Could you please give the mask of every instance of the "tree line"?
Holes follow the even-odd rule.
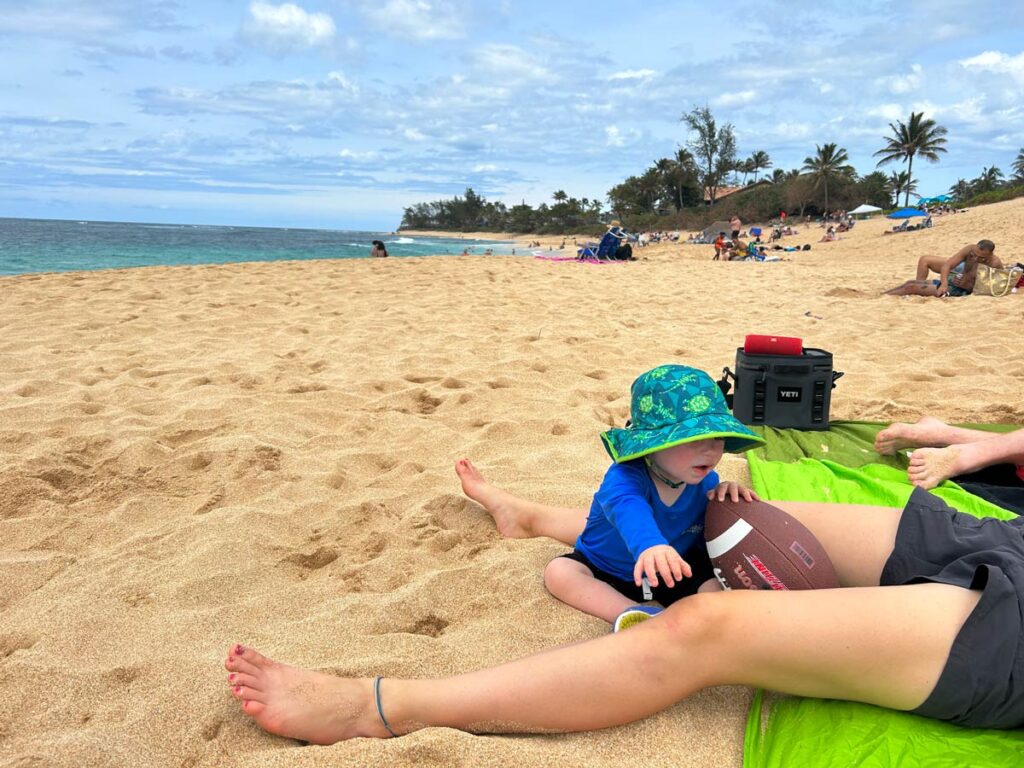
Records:
[[[835,209],[849,209],[865,202],[885,209],[899,206],[901,195],[906,206],[919,189],[913,175],[914,159],[935,163],[946,150],[947,129],[913,111],[908,120],[891,122],[883,147],[873,154],[878,158],[876,169],[861,177],[849,162],[847,150],[834,143],[819,144],[798,169],[773,168],[771,157],[762,149],[740,159],[732,123],[719,124],[707,106],[694,108],[680,118],[688,130],[687,142],[670,157],[660,158],[640,174],[631,176],[607,192],[607,209],[599,199],[569,197],[562,189],[553,193],[551,203],[509,205],[484,199],[469,187],[462,196],[404,207],[400,229],[539,233],[598,232],[608,218],[626,219],[630,229],[699,229],[709,222],[735,213],[747,221],[766,221],[784,210],[794,215],[819,215]],[[1007,179],[998,167],[987,167],[973,180],[959,179],[947,192],[961,204],[975,204],[1024,195],[1024,147],[1012,163],[1013,176]],[[717,199],[723,185],[746,186],[752,179],[755,184],[728,197],[728,203]],[[905,163],[907,168],[886,173],[877,168],[894,163]],[[761,171],[773,171],[761,178]]]

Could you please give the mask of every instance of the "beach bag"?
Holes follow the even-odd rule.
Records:
[[[1006,268],[994,268],[985,264],[978,264],[976,278],[973,290],[973,294],[986,295],[996,297],[1001,297],[1009,294],[1021,278],[1024,271],[1017,265]]]

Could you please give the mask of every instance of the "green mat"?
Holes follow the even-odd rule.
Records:
[[[744,749],[744,768],[815,768],[819,766],[857,766],[861,768],[936,768],[974,766],[989,768],[1017,768],[1024,765],[1024,732],[969,729],[864,704],[784,696],[757,691],[748,719]],[[833,422],[826,433],[766,428],[755,429],[766,439],[765,445],[747,453],[754,489],[765,500],[822,501],[903,507],[913,488],[906,479],[907,456],[881,457],[872,450],[875,434],[885,425],[865,422]],[[932,491],[955,508],[973,515],[1011,518],[1015,515],[971,494],[949,481]],[[1009,425],[971,425],[963,425],[1002,433],[1017,428]]]

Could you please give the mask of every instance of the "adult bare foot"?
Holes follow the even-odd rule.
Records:
[[[969,451],[971,444],[955,445],[942,448],[918,448],[911,453],[908,471],[908,477],[911,483],[926,490],[932,489],[951,477],[971,471],[964,454]]]
[[[468,458],[456,461],[455,470],[460,480],[464,494],[479,504],[491,515],[499,532],[503,536],[513,538],[528,538],[534,535],[528,527],[522,501],[516,497],[490,484]]]
[[[224,665],[229,672],[228,681],[233,696],[241,701],[243,711],[269,733],[321,745],[326,745],[358,736],[383,738],[389,735],[378,717],[373,697],[371,681],[347,679],[281,664],[265,657],[251,649],[236,644],[229,652]]]
[[[915,423],[894,423],[877,433],[874,446],[877,453],[885,455],[893,455],[898,451],[906,448],[945,446],[949,441],[950,426],[935,417],[925,416]]]

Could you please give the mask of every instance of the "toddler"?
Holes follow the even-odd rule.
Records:
[[[613,461],[593,499],[587,522],[572,552],[550,561],[544,572],[545,585],[553,596],[572,606],[615,624],[617,630],[624,619],[629,624],[661,609],[637,608],[639,602],[652,599],[664,606],[693,593],[718,588],[703,537],[704,513],[709,498],[758,499],[753,492],[729,481],[721,483],[714,469],[725,451],[742,452],[764,441],[731,416],[722,392],[706,372],[680,365],[664,365],[642,374],[631,387],[631,420],[624,429],[612,429],[600,435]]]

